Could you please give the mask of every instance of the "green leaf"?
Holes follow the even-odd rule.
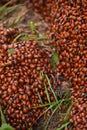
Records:
[[[30,23],[30,27],[31,31],[35,31],[36,29],[35,24],[32,20]]]
[[[52,55],[51,61],[50,59],[52,65],[54,68],[55,70],[56,66],[56,63],[60,61],[59,60],[57,52],[54,52]]]
[[[7,124],[3,113],[2,110],[1,105],[0,108],[0,112],[1,120],[2,126],[1,124],[0,130],[14,130],[14,128],[8,124]]]
[[[9,54],[13,54],[14,52],[14,48],[10,49],[9,52],[8,50]]]
[[[56,64],[59,60],[58,55],[55,51],[53,54],[53,59]]]
[[[0,108],[0,113],[2,125],[3,123],[7,123],[6,122],[3,112],[2,111],[1,105]]]
[[[1,105],[0,108],[0,112],[2,124],[5,123],[6,123],[6,121],[3,113],[2,110]]]
[[[14,128],[8,124],[4,123],[6,124],[2,124],[2,127],[1,125],[0,130],[14,130]]]

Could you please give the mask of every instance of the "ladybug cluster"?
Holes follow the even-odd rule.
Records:
[[[71,0],[53,0],[55,1],[50,0],[46,0],[44,5],[43,1],[39,0],[39,2],[37,2],[33,0],[31,0],[34,6],[36,11],[40,9],[39,13],[40,12],[42,12],[42,15],[45,14],[45,20],[49,19],[51,21],[47,21],[49,22],[48,30],[49,28],[50,32],[49,36],[51,36],[51,43],[54,48],[58,51],[59,55],[60,62],[58,63],[57,64],[57,70],[63,77],[67,78],[67,79],[72,85],[70,89],[72,94],[71,98],[75,103],[72,110],[70,114],[71,116],[70,122],[73,123],[74,128],[72,129],[75,130],[87,130],[87,1],[85,0],[75,0],[77,1]],[[41,4],[43,5],[41,8]]]
[[[48,91],[50,98],[51,102],[55,99],[53,97],[47,81],[40,73],[42,72],[47,75],[51,82],[51,84],[53,84],[53,80],[51,75],[55,75],[55,71],[52,66],[50,62],[50,60],[52,56],[51,52],[50,52],[46,50],[40,46],[38,44],[36,41],[23,41],[12,43],[12,39],[20,32],[17,28],[13,28],[5,29],[4,27],[0,27],[0,38],[1,36],[0,43],[0,103],[7,122],[12,125],[12,126],[18,130],[20,129],[23,130],[27,129],[26,126],[30,127],[34,124],[35,124],[37,120],[43,112],[45,108],[37,108],[37,106],[41,106],[43,101],[43,104],[49,103],[46,95],[46,91]],[[42,98],[42,103],[41,101]]]

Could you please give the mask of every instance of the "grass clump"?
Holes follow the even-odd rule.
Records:
[[[46,79],[49,85],[50,91],[51,91],[54,98],[54,101],[52,101],[51,102],[50,97],[46,84],[44,83],[45,90],[48,101],[48,103],[44,104],[43,103],[41,98],[40,95],[38,95],[42,105],[33,107],[36,108],[43,108],[47,107],[47,109],[45,109],[42,115],[46,114],[49,110],[51,111],[51,115],[49,117],[45,127],[44,126],[44,130],[48,130],[47,129],[53,116],[56,112],[57,111],[61,111],[61,109],[62,105],[66,104],[70,104],[69,105],[68,111],[67,109],[65,114],[64,112],[64,117],[68,117],[66,119],[62,120],[61,125],[58,129],[57,127],[57,130],[62,130],[68,126],[69,124],[70,115],[69,114],[72,108],[72,105],[70,105],[71,99],[69,98],[64,97],[64,98],[58,100],[58,99],[54,91],[50,82],[50,80],[47,75],[42,72],[44,71],[41,71],[40,75]]]

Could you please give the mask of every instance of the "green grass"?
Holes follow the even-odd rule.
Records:
[[[23,32],[17,35],[13,40],[11,44],[12,44],[18,41],[26,41],[31,40],[40,41],[38,42],[48,40],[49,38],[43,35],[40,35],[40,32],[37,30],[35,25],[34,22],[31,21],[30,24],[30,28],[31,34],[30,34]],[[20,19],[18,17],[17,21],[18,21],[17,24],[19,23]],[[13,27],[12,26],[9,22],[9,27]],[[16,26],[15,23],[14,24],[13,22],[14,26]],[[7,24],[6,27],[8,26]],[[32,24],[31,25],[31,23],[32,23]],[[35,33],[34,34],[34,32],[35,32]],[[19,19],[19,20],[18,20],[18,19]]]
[[[56,63],[60,62],[59,61],[59,57],[57,52],[55,51],[56,52],[52,52],[52,56],[51,60],[50,60],[52,65],[55,70],[56,68]]]
[[[10,1],[4,5],[0,7],[0,20],[2,20],[2,21],[6,19],[8,15],[20,7],[21,7],[22,4],[12,5],[14,6],[7,6],[13,2],[14,1],[12,0]]]
[[[49,124],[51,120],[51,119],[55,113],[55,112],[59,110],[60,112],[61,108],[61,107],[65,102],[66,104],[72,101],[71,100],[70,98],[66,98],[66,97],[62,99],[58,100],[56,95],[51,85],[50,80],[47,75],[42,72],[44,71],[41,71],[40,73],[40,77],[41,76],[47,80],[50,90],[54,98],[54,100],[55,101],[51,102],[49,93],[48,92],[48,86],[47,88],[46,84],[44,84],[46,96],[47,96],[48,103],[44,104],[43,105],[42,100],[40,96],[39,94],[39,96],[40,102],[41,100],[41,105],[39,106],[35,106],[34,109],[40,108],[44,108],[47,107],[46,111],[45,109],[41,116],[45,114],[50,110],[51,110],[51,115],[50,115],[46,125],[44,129],[45,130],[47,130]],[[60,128],[57,128],[57,130],[61,130],[68,126],[69,124],[70,115],[69,115],[71,108],[72,110],[72,105],[70,105],[64,116],[67,116],[67,119],[62,121],[61,126]]]
[[[24,15],[25,14],[30,10],[26,9],[23,13],[19,12],[21,13],[17,16],[14,15],[17,10],[21,7],[25,5],[24,4],[20,4],[19,2],[19,4],[8,6],[14,2],[14,0],[11,0],[5,4],[1,6],[0,7],[0,22],[4,22],[5,21],[6,22],[5,26],[6,28],[13,27],[19,24]],[[12,21],[11,19],[12,17]],[[10,18],[10,22],[9,20]]]
[[[13,27],[17,26],[20,22],[23,17],[24,14],[21,14],[19,15],[11,22],[8,21],[6,25],[5,26],[6,28]],[[26,14],[29,10],[26,10],[24,13]],[[22,5],[17,5],[17,8],[21,6]],[[14,7],[14,6],[13,5],[13,7]]]
[[[66,123],[61,126],[62,127],[55,129],[58,130],[62,130],[68,126],[69,124],[69,122]]]
[[[38,30],[37,31],[36,25],[34,21],[31,21],[29,25],[30,25],[30,29],[32,34],[31,38],[32,40],[32,36],[34,40],[39,41],[45,41],[50,40],[49,37],[46,36],[41,34]]]

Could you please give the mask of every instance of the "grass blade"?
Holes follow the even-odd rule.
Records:
[[[50,117],[49,118],[44,130],[47,130],[47,128],[49,124],[51,119],[54,114],[58,109],[59,105],[57,105],[55,109],[53,111]]]
[[[45,82],[44,85],[46,94],[49,104],[51,104],[50,98],[47,88]]]
[[[61,130],[68,126],[69,124],[69,122],[63,125],[59,128],[55,129],[57,130]]]
[[[14,38],[14,41],[13,39],[12,44],[16,42],[20,37],[28,35],[26,33],[22,33],[20,34]]]
[[[11,0],[5,4],[4,5],[0,7],[0,13],[4,11],[7,6],[13,2],[13,0]]]
[[[56,102],[50,102],[52,103],[48,103],[37,106],[31,108],[36,108],[34,109],[38,108],[41,108],[53,105],[56,105]]]
[[[17,4],[19,5],[15,5],[11,7],[9,7],[6,9],[7,13],[9,13],[13,11],[19,7],[23,5],[21,4]]]
[[[58,101],[57,96],[56,96],[54,91],[53,90],[49,79],[47,75],[45,75],[46,78],[48,82],[50,88],[52,92],[55,99],[55,101],[59,102]]]

